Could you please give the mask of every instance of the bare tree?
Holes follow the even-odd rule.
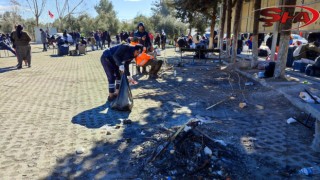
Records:
[[[256,66],[258,59],[258,39],[259,25],[259,21],[261,5],[261,0],[255,0],[254,5],[254,11],[255,9],[254,16],[253,33],[253,40],[252,44],[253,44],[252,50],[253,58],[251,62],[251,68],[254,68]]]
[[[17,22],[19,18],[18,16],[20,10],[19,6],[20,8],[20,3],[16,0],[10,0],[10,2],[12,5],[12,19],[13,17],[12,22],[13,27],[12,25],[13,28],[14,26],[15,25],[19,22]]]
[[[291,32],[292,31],[288,30],[292,28],[292,18],[285,23],[286,24],[281,24],[280,31],[281,29],[280,37],[279,48],[278,61],[277,61],[275,70],[274,75],[275,78],[285,78],[285,73],[286,63],[288,52],[289,43]],[[284,12],[289,12],[289,16],[293,16],[295,9],[296,8],[291,8],[296,5],[296,0],[284,0],[284,1],[283,5],[286,6],[285,8],[284,6]],[[287,6],[292,6],[290,7]]]
[[[227,31],[226,36],[226,47],[227,55],[230,56],[230,42],[231,30],[232,14],[232,0],[227,0],[227,29],[226,33]]]
[[[223,45],[224,31],[225,27],[224,29],[225,24],[226,14],[227,0],[223,0],[221,4],[221,8],[220,11],[222,11],[221,14],[221,19],[220,23],[221,22],[220,28],[219,41],[221,51],[223,49]]]
[[[56,1],[56,7],[58,15],[59,21],[59,29],[62,30],[62,21],[64,17],[69,16],[69,20],[70,18],[70,16],[75,13],[75,10],[85,1],[83,0],[74,1],[66,0],[62,1],[62,2],[58,0],[54,0]]]
[[[237,52],[237,48],[238,42],[237,44],[238,38],[240,27],[240,21],[242,10],[243,0],[237,0],[237,3],[235,12],[235,16],[233,30],[233,36],[232,41],[233,39],[232,50],[232,62],[235,63],[236,61]]]
[[[39,24],[39,18],[41,15],[43,11],[47,0],[26,0],[28,5],[30,9],[34,15],[36,20],[36,26],[40,25]]]

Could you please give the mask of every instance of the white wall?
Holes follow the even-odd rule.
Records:
[[[40,31],[41,27],[36,27],[34,28],[35,36],[35,42],[37,43],[41,43],[41,33]],[[49,34],[51,35],[57,33],[57,28],[53,27],[48,27],[50,28],[42,28],[44,31],[49,30]]]

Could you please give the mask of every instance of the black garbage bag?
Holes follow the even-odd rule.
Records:
[[[128,80],[125,73],[124,72],[121,79],[119,93],[117,97],[111,104],[111,108],[116,110],[123,111],[131,111],[131,110],[133,106],[133,100],[131,91]]]

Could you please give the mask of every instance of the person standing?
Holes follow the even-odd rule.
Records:
[[[150,39],[149,34],[145,29],[144,23],[140,22],[141,23],[138,23],[136,32],[134,33],[134,37],[137,37],[140,41],[140,45],[141,43],[144,47],[144,50],[146,53],[151,52],[153,52],[153,48],[152,43]],[[147,74],[146,67],[143,67],[142,74]],[[136,66],[138,74],[141,74],[140,67],[138,66]]]
[[[103,49],[107,47],[105,45],[106,39],[106,35],[107,31],[105,31],[101,34],[101,38],[102,44],[101,42],[102,46]]]
[[[150,31],[149,33],[149,37],[151,42],[154,42],[154,37],[152,33]]]
[[[101,36],[100,31],[97,30],[95,34],[94,35],[95,41],[96,39],[96,46],[98,51],[99,48],[99,46],[102,51],[103,47],[102,49],[101,39]]]
[[[115,46],[104,51],[101,57],[101,63],[108,79],[109,87],[109,92],[108,101],[112,101],[116,98],[119,91],[120,85],[120,81],[121,77],[120,75],[120,71],[126,74],[127,75],[130,82],[136,82],[130,77],[129,66],[130,62],[139,55],[142,49],[142,46],[140,45],[131,46],[127,44],[122,44]]]
[[[158,46],[159,49],[160,47],[160,42],[161,40],[159,32],[158,34],[157,32],[156,37],[154,41],[154,44]]]
[[[43,52],[46,51],[47,51],[47,33],[42,29],[40,29],[41,35],[41,41],[43,45]]]
[[[163,32],[161,35],[161,47],[163,51],[165,49],[166,39],[166,34]]]
[[[120,38],[119,34],[116,34],[116,38],[117,44],[120,44]]]
[[[110,48],[111,41],[111,37],[109,32],[107,30],[106,33],[106,40],[108,44],[108,48]]]
[[[23,59],[26,59],[28,64],[28,67],[31,67],[31,48],[30,43],[31,39],[28,33],[24,31],[22,25],[18,25],[16,29],[17,30],[13,32],[12,37],[16,46],[16,50],[18,61],[17,69],[21,69],[22,67],[22,63]]]

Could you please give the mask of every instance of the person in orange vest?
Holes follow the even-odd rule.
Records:
[[[150,65],[151,67],[150,71],[149,72],[149,78],[155,79],[158,78],[158,75],[157,75],[161,67],[163,62],[162,60],[157,60],[153,58],[155,57],[146,53],[146,49],[144,46],[142,53],[138,55],[135,59],[137,67],[141,67],[146,68],[146,66]],[[139,40],[137,37],[133,37],[130,44],[131,46],[135,46],[139,44]]]

